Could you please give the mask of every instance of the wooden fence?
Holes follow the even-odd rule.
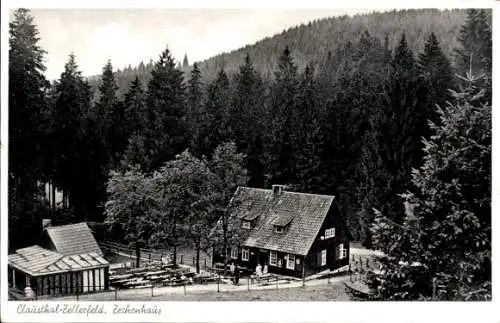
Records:
[[[173,250],[165,249],[141,248],[141,262],[152,263],[159,262],[172,263],[173,259]],[[99,245],[103,251],[112,253],[127,258],[134,261],[136,257],[136,250],[130,246],[110,241],[100,241]],[[180,248],[177,252],[177,263],[183,265],[196,266],[196,251],[184,248]],[[212,268],[212,258],[206,253],[202,251],[200,253],[200,268]],[[132,266],[134,266],[132,261]]]

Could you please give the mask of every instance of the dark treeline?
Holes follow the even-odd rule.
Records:
[[[365,30],[369,31],[372,36],[382,40],[386,37],[390,48],[396,47],[403,31],[409,46],[413,52],[421,51],[430,32],[434,32],[439,41],[443,53],[453,62],[455,58],[453,54],[458,45],[456,34],[465,19],[466,14],[465,10],[411,9],[383,12],[376,12],[351,16],[343,16],[320,19],[289,28],[273,36],[265,38],[251,45],[226,53],[222,53],[198,63],[198,66],[206,81],[211,81],[215,79],[219,71],[223,68],[229,76],[233,76],[238,70],[247,53],[251,57],[256,71],[266,80],[273,78],[275,67],[284,48],[288,45],[293,51],[294,62],[301,71],[308,64],[317,65],[326,58],[328,52],[335,52],[340,44],[356,41]],[[122,98],[133,80],[137,77],[145,84],[149,81],[154,64],[154,60],[140,62],[135,68],[131,65],[117,70],[115,76],[118,87],[118,97]],[[182,64],[176,65],[188,76],[193,67],[185,55]],[[89,83],[97,97],[100,75],[89,76]]]
[[[9,248],[16,248],[32,244],[40,228],[41,218],[48,217],[61,222],[80,221],[104,222],[104,204],[107,200],[106,187],[111,171],[124,171],[137,164],[144,174],[152,174],[187,149],[197,159],[210,161],[217,147],[224,143],[234,142],[237,152],[242,153],[250,187],[268,187],[274,183],[284,184],[296,191],[335,195],[355,238],[371,248],[374,208],[398,225],[404,222],[404,207],[398,195],[414,188],[412,169],[420,167],[424,159],[424,139],[433,134],[429,121],[438,126],[444,118],[435,109],[453,99],[449,89],[460,91],[474,75],[485,75],[474,85],[486,89],[485,102],[491,101],[491,12],[484,10],[450,11],[446,12],[408,11],[318,21],[309,25],[311,29],[342,23],[349,32],[341,37],[328,39],[328,49],[304,56],[300,43],[286,37],[290,45],[259,53],[260,44],[248,50],[236,69],[226,69],[228,61],[218,67],[215,76],[204,74],[206,63],[189,65],[186,56],[183,66],[178,66],[168,48],[148,67],[141,65],[122,97],[111,61],[105,65],[94,95],[88,81],[81,75],[74,55],[70,55],[60,79],[51,84],[44,78],[43,49],[39,47],[37,29],[28,10],[19,9],[10,25],[9,80],[10,143],[9,166]],[[396,21],[416,21],[427,27],[411,33],[396,33]],[[446,35],[446,52],[443,48],[443,25],[450,27],[459,23],[462,27]],[[374,29],[356,21],[370,18],[385,28]],[[63,207],[57,207],[54,202],[55,189],[63,192]],[[451,18],[446,22],[424,24],[443,14]],[[303,25],[290,31],[296,34],[307,29]],[[276,62],[264,67],[262,55],[271,57],[265,63]],[[303,43],[316,43],[302,34]],[[49,194],[45,194],[46,183],[51,185]],[[397,18],[386,22],[387,14]],[[260,71],[272,69],[272,76]],[[295,57],[301,51],[300,60]]]

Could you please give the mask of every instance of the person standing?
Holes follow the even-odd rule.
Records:
[[[234,284],[237,285],[238,285],[240,276],[240,270],[238,265],[236,263],[234,274],[235,274],[234,279]]]
[[[229,268],[230,270],[230,275],[233,282],[233,284],[235,279],[234,275],[235,271],[235,267],[234,262],[231,262],[231,264]]]
[[[261,263],[259,263],[256,268],[256,273],[257,277],[261,277],[262,275],[262,266],[259,264]]]

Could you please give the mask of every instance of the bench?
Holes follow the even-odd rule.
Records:
[[[255,275],[251,275],[250,278],[253,284],[254,281],[258,283],[260,283],[264,282],[268,283],[271,281],[277,280],[276,279],[276,277],[274,275],[270,274],[264,274],[260,276]]]

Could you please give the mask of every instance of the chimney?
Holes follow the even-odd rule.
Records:
[[[44,230],[51,225],[51,220],[49,219],[42,219],[42,230]]]
[[[284,190],[285,186],[283,185],[272,185],[273,194],[275,195],[279,195]]]

